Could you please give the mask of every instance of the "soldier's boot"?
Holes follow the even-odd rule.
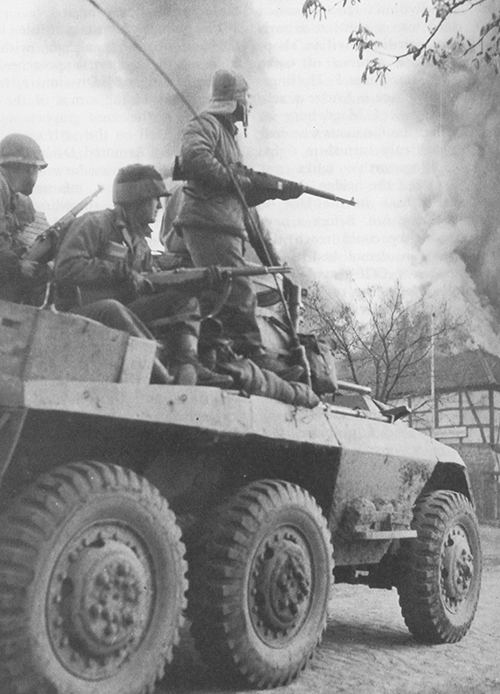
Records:
[[[234,382],[231,376],[217,373],[205,367],[199,362],[197,353],[198,337],[189,333],[181,333],[176,336],[173,362],[171,368],[174,375],[176,384],[185,385],[200,385],[223,388],[229,388],[233,386]]]
[[[304,369],[299,365],[288,366],[281,360],[267,353],[264,347],[258,347],[251,353],[248,356],[258,367],[275,373],[284,380],[289,381],[299,381],[304,374]]]

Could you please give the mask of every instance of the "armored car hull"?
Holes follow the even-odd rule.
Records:
[[[219,388],[149,384],[155,346],[83,318],[0,302],[0,460],[2,519],[0,530],[0,685],[1,691],[130,694],[149,691],[171,658],[185,614],[191,619],[196,644],[213,667],[262,688],[291,681],[310,660],[325,627],[328,601],[335,598],[333,579],[398,590],[404,619],[416,639],[439,643],[460,640],[474,618],[480,587],[481,553],[467,469],[456,451],[410,429],[362,390],[344,384],[346,396],[341,392],[311,410]]]

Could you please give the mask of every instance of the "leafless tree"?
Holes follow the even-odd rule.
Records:
[[[429,0],[429,3],[420,16],[416,13],[416,22],[421,21],[427,26],[427,38],[417,44],[410,43],[391,56],[386,53],[382,42],[377,39],[372,31],[362,24],[350,34],[348,41],[362,61],[368,56],[373,56],[365,64],[361,79],[364,83],[371,75],[377,81],[383,83],[392,67],[401,60],[408,58],[445,69],[459,62],[476,67],[487,66],[493,69],[497,75],[500,70],[500,10],[489,10],[493,5],[491,0]],[[466,14],[472,15],[484,12],[484,20],[480,22],[480,28],[466,37],[462,32],[449,33],[450,17]],[[304,17],[327,18],[327,4],[345,7],[361,4],[363,0],[338,0],[329,4],[316,0],[305,0],[302,7]]]
[[[432,335],[437,350],[449,351],[451,345],[463,339],[461,321],[450,317],[445,305],[434,311],[428,311],[423,295],[412,305],[405,302],[400,285],[396,283],[394,287],[387,290],[373,288],[365,290],[358,288],[359,300],[355,308],[345,303],[333,305],[319,285],[315,284],[309,289],[305,305],[305,326],[317,335],[329,341],[334,351],[345,363],[354,382],[370,385],[375,397],[383,401],[389,400],[398,383],[405,376],[410,374],[419,363],[429,356]]]

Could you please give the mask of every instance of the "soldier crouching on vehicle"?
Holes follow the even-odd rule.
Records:
[[[134,164],[119,169],[113,184],[113,209],[85,213],[72,222],[61,243],[55,262],[55,277],[58,299],[58,307],[101,320],[112,327],[121,327],[116,321],[125,322],[130,318],[137,318],[148,326],[161,322],[170,348],[169,366],[177,383],[226,387],[232,384],[232,379],[208,370],[199,363],[197,352],[200,323],[200,313],[197,299],[178,289],[169,289],[153,295],[151,286],[142,273],[153,270],[153,261],[147,239],[151,234],[150,224],[154,222],[161,205],[160,199],[169,195],[160,174],[153,166]],[[116,306],[126,306],[122,321],[116,314]],[[111,307],[112,321],[112,326],[109,319]]]
[[[27,249],[21,237],[22,228],[34,219],[28,218],[35,213],[29,198],[37,181],[39,171],[47,167],[47,163],[38,144],[30,136],[14,133],[3,138],[0,142],[0,299],[18,302],[25,300],[36,278],[39,264],[22,258]]]

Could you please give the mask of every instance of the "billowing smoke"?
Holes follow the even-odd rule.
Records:
[[[266,66],[269,56],[269,48],[265,29],[251,4],[229,0],[149,0],[143,4],[131,0],[102,0],[101,6],[128,30],[170,77],[198,113],[207,103],[211,75],[216,68],[226,67],[244,71],[252,90],[266,92]],[[51,0],[39,8],[33,20],[33,34],[44,52],[52,49],[60,60],[61,69],[76,66],[81,79],[108,94],[115,94],[118,101],[124,104],[127,117],[137,123],[137,138],[144,158],[160,165],[169,166],[178,148],[182,128],[192,115],[170,87],[143,57],[101,13],[86,1]],[[260,110],[264,119],[266,110],[264,104]]]
[[[437,299],[446,301],[455,314],[465,319],[475,342],[492,351],[500,352],[500,80],[492,71],[459,68],[445,74],[424,71],[412,86],[412,101],[418,117],[425,119],[430,125],[426,138],[425,169],[416,189],[416,202],[412,223],[412,233],[421,257],[421,280]]]

